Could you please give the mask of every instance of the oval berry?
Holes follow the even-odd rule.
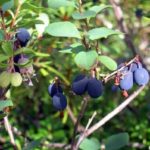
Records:
[[[138,69],[134,72],[134,79],[135,83],[141,86],[142,85],[146,85],[149,81],[149,77],[150,79],[149,74],[147,70],[143,68],[140,68]]]
[[[84,75],[78,75],[75,79],[72,84],[72,90],[75,94],[80,95],[84,94],[87,88],[88,80],[88,78]]]
[[[127,71],[129,72],[126,72],[123,76],[120,81],[120,88],[123,90],[128,90],[132,88],[133,86],[133,73],[131,71]]]
[[[102,95],[103,90],[103,86],[101,81],[96,79],[97,78],[92,78],[90,79],[89,79],[87,87],[87,91],[89,95],[93,98],[97,98]]]
[[[54,95],[52,99],[52,103],[55,108],[59,111],[61,111],[65,109],[67,105],[67,101],[65,96],[61,93],[58,93]]]
[[[62,93],[63,91],[60,85],[56,85],[56,83],[53,83],[49,85],[48,90],[49,95],[52,97],[57,93]]]

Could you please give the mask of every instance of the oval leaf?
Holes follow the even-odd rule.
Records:
[[[9,0],[9,1],[3,4],[2,7],[2,11],[4,12],[10,9],[14,6],[14,0]]]
[[[121,34],[121,32],[110,29],[105,27],[100,27],[102,28],[95,28],[89,31],[88,34],[90,40],[95,40],[103,38],[107,38],[108,36],[117,34]]]
[[[117,150],[127,145],[128,145],[129,141],[129,137],[128,133],[118,133],[120,134],[116,134],[111,136],[107,139],[105,143],[106,149],[107,150]]]
[[[107,8],[112,8],[112,6],[110,5],[102,5],[104,4],[97,6],[97,5],[90,8],[89,10],[94,11],[96,14],[102,11]]]
[[[65,7],[70,6],[75,7],[75,3],[73,1],[63,0],[48,0],[48,5],[50,8],[57,9],[61,7]]]
[[[80,145],[80,149],[85,150],[99,150],[100,149],[100,145],[99,141],[95,138],[87,139],[86,137]]]
[[[97,16],[95,15],[97,14],[93,11],[89,10],[87,11],[86,11],[82,13],[76,12],[72,14],[73,19],[77,19],[77,20],[89,18]]]
[[[47,33],[53,36],[60,37],[70,37],[81,38],[80,34],[75,25],[70,22],[64,21],[66,22],[59,22],[53,23],[49,25],[48,26],[45,31]]]
[[[0,103],[0,111],[2,111],[5,107],[12,106],[13,106],[13,104],[11,100],[1,100]]]
[[[104,65],[110,70],[112,70],[112,71],[117,69],[117,64],[114,60],[107,56],[101,55],[103,56],[99,56],[99,61]]]
[[[97,60],[98,54],[97,55],[96,51],[92,50],[93,51],[83,52],[83,51],[78,53],[75,58],[75,63],[80,67],[87,70],[90,70],[94,65]]]

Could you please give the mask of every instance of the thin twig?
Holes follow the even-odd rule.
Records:
[[[113,72],[107,76],[103,79],[105,84],[107,81],[108,83],[108,79],[109,80],[115,75],[119,72],[123,70],[126,66],[128,66],[135,61],[136,61],[138,56],[137,56],[132,59],[127,63],[125,63],[125,65],[119,69]]]
[[[74,125],[76,124],[77,119],[74,115],[70,107],[71,106],[67,106],[67,110],[68,114]],[[78,132],[84,131],[86,129],[81,125],[79,123],[78,128]]]
[[[4,116],[4,125],[9,135],[11,144],[13,145],[14,149],[14,150],[18,150],[18,149],[15,142],[14,136],[12,131],[11,126],[9,122],[7,115],[5,118]]]
[[[84,97],[83,101],[82,102],[81,108],[76,122],[74,129],[73,138],[72,136],[71,150],[74,150],[75,142],[76,132],[77,134],[79,124],[85,112],[88,102],[89,98],[88,97]]]
[[[118,114],[130,104],[142,91],[145,87],[146,86],[141,86],[140,88],[131,95],[125,100],[122,102],[124,103],[122,103],[111,112],[108,114],[98,122],[95,124],[80,136],[75,147],[74,146],[74,150],[78,150],[78,148],[81,142],[87,137],[97,130],[110,120]]]
[[[126,44],[132,51],[133,55],[136,55],[137,54],[137,50],[134,45],[132,41],[131,35],[128,33],[128,29],[124,21],[123,17],[123,13],[121,7],[120,8],[119,4],[117,4],[116,0],[109,0],[111,4],[113,7],[115,15],[118,25],[119,26],[121,31],[124,33],[125,33],[125,37],[124,40]]]
[[[86,131],[86,129],[87,131],[90,126],[93,120],[97,114],[97,112],[95,111],[92,116],[89,120],[87,125],[85,129],[85,133]]]
[[[13,17],[12,21],[10,25],[10,28],[13,28],[14,24],[15,26],[16,19],[18,15],[21,8],[21,6],[22,4],[20,0],[18,2],[18,6],[15,13],[14,18]]]

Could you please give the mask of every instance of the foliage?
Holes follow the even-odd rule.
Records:
[[[0,120],[2,120],[7,115],[11,124],[15,129],[15,141],[18,149],[57,149],[52,146],[49,148],[49,144],[54,143],[61,143],[70,144],[72,140],[74,127],[73,121],[70,110],[77,119],[83,100],[89,94],[85,93],[82,97],[77,95],[71,91],[72,83],[76,75],[83,73],[104,82],[104,78],[111,74],[121,62],[129,61],[134,57],[135,53],[131,46],[132,42],[141,57],[145,67],[150,68],[147,60],[150,57],[148,45],[149,40],[147,31],[150,23],[148,2],[140,0],[138,2],[133,0],[118,2],[122,9],[127,32],[122,30],[122,27],[116,17],[111,2],[106,0],[96,1],[82,0],[82,5],[74,0],[0,0],[0,7],[0,88]],[[136,99],[136,100],[117,116],[91,135],[83,140],[79,148],[83,150],[93,149],[98,150],[105,146],[106,150],[127,149],[135,150],[139,148],[134,147],[134,143],[139,143],[143,149],[147,149],[150,145],[149,110],[150,108],[148,99],[150,96],[148,85]],[[80,124],[86,127],[89,119],[95,110],[97,114],[93,120],[92,124],[94,124],[120,104],[124,98],[121,93],[120,89],[114,93],[111,89],[114,81],[110,80],[105,86],[103,95],[96,99],[90,98],[87,107]],[[63,97],[65,94],[65,105],[66,109],[63,111],[58,111],[52,106],[54,105],[53,98],[48,95],[48,86],[53,83],[60,85],[63,90]],[[0,122],[0,149],[12,149],[12,145],[9,137],[3,124]],[[17,34],[20,28],[25,28],[31,37],[22,45],[17,36]],[[136,90],[138,86],[134,85],[128,93],[130,94]],[[19,63],[18,59],[23,59],[27,61]],[[55,95],[59,95],[56,87]],[[76,134],[76,139],[78,138],[80,134]],[[145,73],[149,81],[149,75]],[[126,37],[132,39],[130,41]],[[137,12],[140,8],[140,13]]]

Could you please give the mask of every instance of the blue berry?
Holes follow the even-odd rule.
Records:
[[[30,37],[30,35],[28,31],[26,30],[28,29],[22,28],[21,28],[17,31],[16,38],[19,40],[21,47],[25,47],[26,46],[28,41],[29,41]]]
[[[134,79],[135,83],[136,83],[141,86],[142,85],[146,85],[149,81],[149,77],[150,79],[148,71],[146,69],[142,68],[138,68],[134,73]]]
[[[80,75],[76,76],[76,77],[72,84],[72,90],[75,94],[80,95],[84,94],[87,88],[88,80],[88,78],[84,75]]]
[[[120,81],[120,88],[123,90],[128,90],[132,88],[133,86],[133,73],[131,71],[127,71],[129,72],[126,72],[123,76]]]
[[[48,90],[49,95],[52,97],[57,93],[63,93],[63,91],[60,85],[55,84],[57,83],[53,83],[49,85]]]
[[[61,111],[65,109],[67,105],[67,101],[65,96],[61,93],[56,93],[52,98],[52,102],[53,106],[57,109],[55,110]]]
[[[93,98],[97,98],[102,95],[103,90],[103,86],[101,81],[96,79],[97,78],[92,78],[90,79],[89,79],[87,87],[87,91],[89,95]]]

